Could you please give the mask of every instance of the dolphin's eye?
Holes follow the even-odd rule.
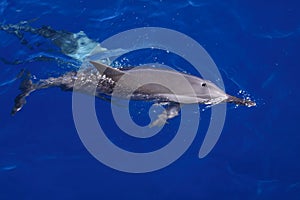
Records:
[[[206,87],[208,85],[206,83],[202,83],[201,85],[202,87]]]

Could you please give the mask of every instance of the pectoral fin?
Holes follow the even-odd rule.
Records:
[[[164,111],[159,116],[158,114],[158,118],[149,125],[150,129],[152,127],[159,126],[163,126],[166,122],[167,124],[167,120],[175,117],[179,115],[180,109],[180,105],[179,103],[175,103],[171,102],[173,103],[169,103]]]

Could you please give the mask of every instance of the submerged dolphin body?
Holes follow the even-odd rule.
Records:
[[[51,41],[55,46],[59,47],[61,53],[79,61],[84,61],[84,59],[90,56],[94,59],[100,60],[100,59],[109,63],[108,58],[118,56],[128,51],[120,49],[109,50],[103,47],[97,42],[91,39],[82,31],[76,33],[72,33],[67,31],[61,30],[56,30],[49,26],[44,26],[37,28],[30,26],[30,22],[26,21],[23,21],[17,24],[0,24],[0,31],[4,31],[7,33],[17,36],[20,40],[21,44],[26,45],[31,49],[35,47],[30,44],[25,37],[27,33],[34,35],[40,36]],[[28,61],[26,60],[22,61],[18,60],[12,61],[7,60],[4,58],[0,58],[3,62],[11,64],[18,64]],[[40,54],[37,59],[42,59],[51,58],[51,54],[54,52],[44,53],[46,54]],[[37,47],[41,45],[44,42],[41,40],[37,45]]]
[[[164,124],[166,120],[177,116],[180,110],[180,104],[206,104],[211,105],[226,102],[233,103],[250,107],[256,105],[255,102],[248,100],[235,97],[227,94],[219,88],[213,83],[195,76],[182,73],[175,71],[150,67],[137,68],[132,70],[116,69],[98,62],[90,61],[95,68],[91,67],[75,72],[69,72],[57,78],[52,77],[44,80],[41,80],[34,84],[30,79],[29,75],[24,78],[20,87],[21,93],[15,98],[15,105],[11,113],[14,114],[20,110],[26,102],[25,98],[32,92],[36,90],[52,87],[58,87],[65,91],[77,91],[101,98],[105,95],[115,95],[121,98],[129,98],[135,100],[152,101],[166,105],[168,106],[163,113],[159,115],[157,120],[150,125],[155,126]],[[170,84],[176,87],[175,93],[159,83],[141,84],[140,80],[143,80],[146,76],[151,77],[156,77],[167,80]],[[129,96],[127,91],[134,91]],[[185,87],[186,82],[190,88]],[[122,80],[122,76],[127,78]]]

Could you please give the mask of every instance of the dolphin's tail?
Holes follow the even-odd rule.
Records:
[[[15,103],[13,108],[11,112],[12,115],[16,114],[17,112],[21,110],[24,105],[25,103],[26,105],[26,97],[30,95],[30,93],[36,90],[37,88],[37,84],[33,84],[32,80],[31,79],[31,74],[28,72],[26,72],[22,71],[19,76],[23,79],[19,88],[21,91],[21,93],[14,99]]]

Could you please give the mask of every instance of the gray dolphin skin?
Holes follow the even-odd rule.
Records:
[[[76,91],[101,98],[108,96],[114,95],[120,98],[129,98],[133,100],[152,101],[156,103],[160,103],[167,106],[167,107],[150,126],[157,126],[162,125],[169,119],[178,115],[180,110],[180,105],[189,104],[204,104],[211,105],[228,102],[250,107],[256,105],[255,102],[245,99],[241,99],[227,94],[219,88],[213,83],[195,76],[171,70],[148,67],[139,67],[128,70],[113,68],[107,65],[94,61],[90,61],[93,67],[86,67],[85,69],[75,72],[69,72],[59,77],[54,78],[52,77],[33,83],[30,78],[30,74],[24,74],[20,88],[21,92],[15,99],[15,104],[12,113],[13,115],[20,110],[26,102],[25,98],[34,91],[51,87],[58,87],[65,91]],[[176,88],[175,94],[163,85],[153,82],[149,84],[140,85],[140,80],[143,80],[146,76],[151,77],[156,77],[167,80],[169,84]],[[185,87],[186,82],[192,89]],[[128,91],[134,91],[128,97]]]
[[[118,91],[114,93],[116,95],[122,98],[129,98],[122,94],[124,90],[131,90],[127,88],[131,88],[135,92],[129,96],[130,98],[136,100],[154,100],[171,102],[185,104],[214,104],[224,102],[237,103],[235,104],[244,105],[249,107],[257,105],[253,101],[238,98],[227,94],[213,83],[209,80],[205,80],[195,76],[171,70],[149,67],[143,67],[127,71],[122,71],[98,62],[90,61],[91,64],[95,66],[100,73],[105,75],[110,78],[115,82],[118,82],[123,75],[129,76],[118,87]],[[148,84],[142,84],[143,80],[146,76],[155,77],[150,79],[153,80],[166,79],[169,84],[176,88],[176,91],[171,91],[163,85],[154,83]],[[184,86],[187,84],[192,88],[192,90]]]

